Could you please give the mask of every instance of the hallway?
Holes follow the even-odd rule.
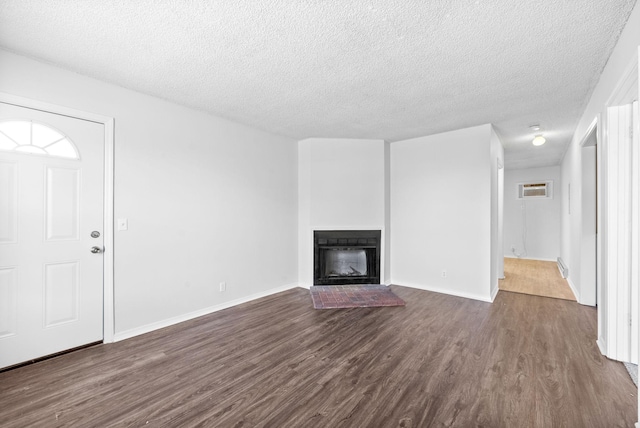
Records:
[[[499,281],[499,289],[505,291],[576,301],[576,299],[568,283],[560,274],[556,262],[536,260],[512,258],[505,258],[504,268],[505,274],[505,279]]]

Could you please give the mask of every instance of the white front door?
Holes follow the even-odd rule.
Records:
[[[102,340],[103,335],[103,212],[104,124],[7,104],[0,102],[0,368],[9,366]]]

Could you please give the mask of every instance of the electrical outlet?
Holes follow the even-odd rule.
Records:
[[[219,291],[221,292],[225,292],[226,290],[226,282],[220,282],[219,287]]]
[[[441,275],[442,275],[443,278],[446,278],[447,274],[447,271],[445,270],[443,270]]]

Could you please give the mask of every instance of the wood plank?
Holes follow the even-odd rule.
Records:
[[[366,308],[314,311],[308,291],[297,288],[121,342],[92,347],[27,366],[0,373],[0,427],[79,426],[380,427],[469,426],[512,427],[578,426],[583,427],[633,427],[637,413],[637,391],[622,364],[605,359],[596,348],[596,310],[573,302],[500,291],[493,304],[392,285],[393,291],[408,303],[405,307]]]

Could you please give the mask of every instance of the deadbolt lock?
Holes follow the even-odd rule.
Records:
[[[100,232],[96,231],[92,231],[90,236],[93,238],[97,238],[100,237]]]

